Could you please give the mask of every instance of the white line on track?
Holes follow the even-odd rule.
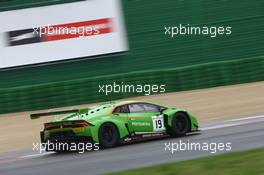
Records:
[[[234,119],[228,120],[226,121],[239,121],[246,120],[257,119],[264,118],[264,115],[257,115],[259,116],[246,117]]]
[[[54,152],[43,152],[45,153],[32,154],[18,157],[24,159],[26,158],[29,158],[38,157],[51,154],[54,154]]]
[[[260,122],[264,121],[264,115],[260,115],[258,116],[246,117],[235,119],[228,120],[221,122],[223,124],[218,124],[211,126],[206,127],[202,127],[201,130],[209,130],[223,128],[227,127],[243,125],[247,124]]]

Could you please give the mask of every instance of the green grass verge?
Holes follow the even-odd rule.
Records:
[[[247,151],[230,153],[202,158],[185,161],[172,163],[163,164],[155,166],[144,168],[125,171],[113,173],[107,175],[119,175],[123,174],[128,175],[148,175],[146,174],[155,175],[192,175],[190,174],[197,175],[264,175],[264,148],[258,149]]]

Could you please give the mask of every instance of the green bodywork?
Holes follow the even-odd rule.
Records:
[[[101,125],[108,122],[113,123],[117,127],[119,132],[120,138],[128,137],[132,133],[154,133],[165,132],[167,131],[154,131],[152,117],[161,115],[161,112],[156,112],[118,113],[113,112],[116,108],[120,106],[138,103],[145,103],[150,104],[150,103],[139,101],[125,101],[121,102],[113,102],[83,109],[79,109],[78,112],[72,113],[58,118],[54,121],[47,124],[59,125],[58,126],[68,122],[79,121],[84,121],[90,124],[86,126],[79,128],[73,128],[69,127],[65,128],[63,127],[59,127],[55,129],[47,130],[43,129],[44,136],[43,140],[44,142],[48,140],[50,135],[55,133],[69,131],[73,131],[76,136],[87,136],[92,138],[93,142],[99,143],[99,139],[98,135],[99,131]],[[167,117],[166,122],[164,119],[164,123],[167,127],[172,125],[172,118],[176,112],[183,112],[187,114],[190,120],[191,127],[190,128],[190,132],[198,130],[198,126],[197,119],[191,113],[179,108],[167,107],[161,106],[165,109],[162,111],[162,115]]]

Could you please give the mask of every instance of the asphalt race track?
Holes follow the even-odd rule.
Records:
[[[165,150],[165,143],[179,143],[179,141],[201,143],[205,142],[209,143],[216,142],[224,142],[222,143],[231,142],[232,151],[244,150],[254,148],[264,147],[264,116],[258,116],[254,117],[238,119],[221,122],[203,124],[201,134],[196,134],[181,138],[168,138],[140,143],[132,144],[110,149],[83,153],[84,154],[75,153],[55,154],[57,153],[39,154],[31,151],[31,155],[24,155],[26,154],[30,154],[30,151],[23,151],[8,153],[4,153],[0,154],[0,175],[38,175],[55,174],[62,175],[83,174],[88,175],[119,171],[121,170],[142,167],[167,162],[191,159],[204,156],[213,155],[210,151],[175,151],[173,155],[169,150]],[[224,153],[224,151],[220,151],[217,153]]]

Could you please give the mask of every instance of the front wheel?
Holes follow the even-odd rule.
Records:
[[[172,126],[169,131],[169,133],[170,135],[175,137],[175,136],[179,137],[177,136],[185,136],[186,134],[190,129],[190,122],[189,118],[187,114],[183,112],[179,112],[175,113],[172,119]]]
[[[99,132],[99,138],[100,146],[103,148],[110,148],[118,145],[119,143],[119,134],[118,130],[114,124],[110,123],[105,123],[100,127]]]

